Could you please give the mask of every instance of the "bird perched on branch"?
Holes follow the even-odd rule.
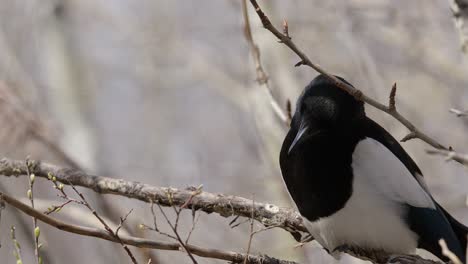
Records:
[[[381,126],[366,116],[363,103],[339,88],[327,76],[319,75],[307,86],[298,100],[290,129],[283,143],[280,155],[280,164],[284,180],[289,192],[304,220],[305,225],[314,238],[330,252],[341,247],[353,247],[372,250],[381,250],[391,254],[402,254],[413,253],[416,248],[425,249],[441,259],[446,260],[439,245],[439,240],[444,238],[450,250],[465,264],[468,228],[457,221],[438,204],[431,195],[423,179],[420,169],[395,139]]]

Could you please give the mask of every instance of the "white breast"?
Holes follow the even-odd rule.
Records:
[[[404,203],[419,207],[435,207],[429,195],[421,186],[399,160],[384,146],[372,139],[365,139],[358,144],[353,154],[353,192],[345,207],[329,217],[323,218],[311,223],[305,219],[306,226],[315,238],[325,247],[330,250],[342,245],[353,245],[365,248],[380,249],[396,253],[412,253],[416,247],[418,236],[412,232],[404,221],[405,208]]]

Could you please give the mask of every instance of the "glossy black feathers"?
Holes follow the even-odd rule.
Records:
[[[440,258],[445,260],[438,245],[438,240],[442,238],[446,240],[449,246],[456,255],[465,263],[465,256],[468,228],[457,221],[432,199],[422,179],[422,173],[416,164],[396,140],[382,127],[365,115],[364,104],[336,86],[325,76],[319,74],[304,90],[298,100],[290,129],[284,140],[280,154],[280,165],[284,181],[291,196],[303,217],[312,223],[319,220],[331,217],[345,207],[352,196],[359,194],[353,193],[353,184],[355,177],[353,167],[353,154],[357,145],[365,139],[372,139],[380,143],[396,157],[417,182],[421,187],[420,192],[428,195],[429,205],[425,207],[414,207],[411,202],[400,204],[404,210],[401,220],[418,236],[418,246],[431,252]]]

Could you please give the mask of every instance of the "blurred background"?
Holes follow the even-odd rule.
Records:
[[[278,162],[279,149],[286,131],[271,109],[266,90],[255,82],[255,69],[243,32],[241,2],[237,0],[209,0],[187,1],[159,0],[122,0],[102,1],[80,0],[0,0],[0,156],[18,159],[32,158],[64,166],[84,168],[88,173],[144,182],[152,185],[182,188],[202,184],[204,191],[236,195],[282,206],[292,206],[281,179]],[[468,60],[460,50],[458,33],[454,25],[448,1],[363,0],[341,1],[272,0],[259,2],[272,21],[280,28],[283,18],[288,19],[290,36],[312,60],[331,72],[339,74],[372,97],[385,103],[393,81],[398,83],[397,108],[418,127],[444,144],[452,146],[461,152],[468,152],[468,122],[448,112],[450,108],[466,109],[468,105]],[[274,95],[283,106],[288,98],[294,102],[303,88],[317,74],[308,67],[292,67],[299,59],[262,27],[256,15],[249,6],[253,36],[261,51],[262,58]],[[402,144],[420,166],[436,199],[464,223],[468,223],[467,193],[468,173],[461,165],[425,154],[429,146],[417,139]],[[44,263],[130,263],[122,247],[106,241],[65,233],[40,223]],[[254,236],[251,252],[307,263],[329,263],[333,260],[315,242],[296,249],[294,239],[284,230],[270,230]],[[231,219],[202,214],[191,239],[192,244],[245,253],[249,234],[249,224],[243,224],[233,229],[228,226]],[[98,211],[118,225],[120,215],[134,209],[126,225],[129,233],[166,241],[162,235],[139,231],[136,226],[141,223],[152,224],[149,206],[140,202],[110,195],[99,196],[83,190]],[[16,225],[18,240],[21,244],[24,263],[33,263],[32,220],[7,206],[0,223],[0,259],[2,263],[14,263],[13,246],[9,236],[10,225]],[[38,180],[35,189],[37,207],[42,210],[59,200],[49,181]],[[70,222],[98,226],[88,211],[75,205],[61,211],[56,217]],[[0,177],[0,190],[26,201],[27,179]],[[368,115],[377,120],[397,138],[402,138],[408,132],[403,126],[383,113],[367,107]],[[185,253],[152,250],[153,263],[191,263]],[[181,226],[184,236],[191,227],[191,212],[183,212]],[[151,253],[131,248],[142,264]],[[223,263],[219,261],[198,258],[200,263]],[[343,257],[342,263],[359,262],[351,257]],[[169,229],[161,218],[161,228]]]

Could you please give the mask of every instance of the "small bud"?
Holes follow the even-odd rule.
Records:
[[[35,180],[35,174],[31,174],[30,177],[31,184],[33,184]]]
[[[55,210],[56,214],[57,213],[63,208],[61,207],[57,207]]]
[[[64,186],[62,183],[58,185],[58,189],[61,190],[63,190]]]
[[[144,230],[145,229],[145,225],[143,224],[139,224],[138,227],[140,230]]]
[[[53,177],[51,173],[50,172],[47,174],[47,178],[50,180],[52,180],[52,176]]]
[[[38,245],[38,249],[41,249],[43,245],[44,244],[40,243]]]
[[[34,230],[34,232],[35,238],[39,238],[40,234],[40,228],[38,227],[37,226]]]
[[[15,237],[15,227],[13,226],[12,225],[10,231],[11,239],[14,239]]]
[[[32,191],[33,190],[29,189],[28,188],[27,195],[29,199],[32,199]]]
[[[16,264],[22,264],[22,260],[20,259],[19,258],[16,262]]]
[[[52,176],[52,181],[55,182],[57,181],[55,180],[57,180],[55,176]]]
[[[16,248],[21,249],[19,242],[15,239],[14,242]]]

